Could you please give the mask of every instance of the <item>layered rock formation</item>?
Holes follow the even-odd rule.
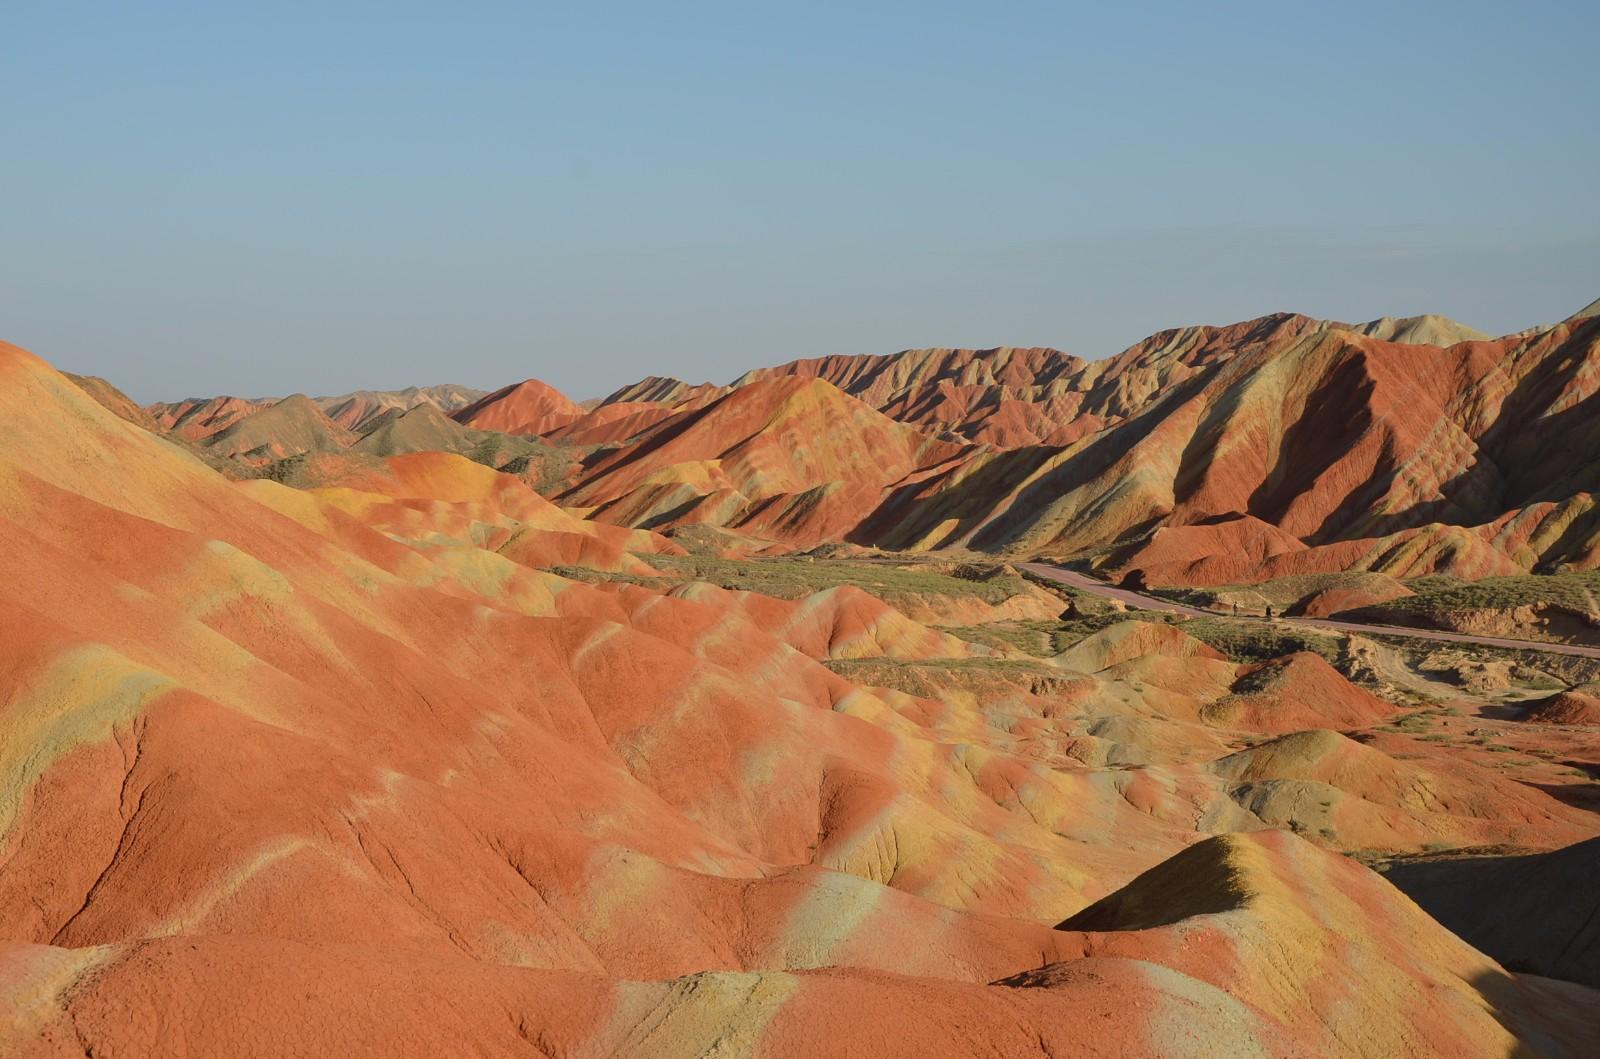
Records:
[[[455,412],[453,418],[469,427],[519,435],[533,435],[542,434],[573,422],[583,414],[583,409],[557,390],[535,379],[529,379],[489,394]]]
[[[832,356],[751,371],[726,388],[652,376],[586,408],[535,379],[504,388],[450,413],[464,428],[539,440],[574,453],[557,474],[541,462],[537,486],[607,522],[667,530],[690,524],[731,531],[763,550],[799,549],[839,540],[895,549],[965,549],[1011,555],[1091,558],[1106,575],[1157,585],[1223,585],[1352,570],[1403,579],[1438,574],[1466,577],[1600,569],[1599,417],[1595,413],[1600,321],[1582,312],[1562,323],[1494,340],[1440,317],[1386,318],[1354,326],[1285,313],[1224,327],[1188,327],[1159,333],[1112,358],[1091,362],[1050,349],[912,350],[890,356]],[[254,463],[355,445],[354,436],[283,425],[280,406],[221,398],[150,409],[163,429]],[[318,401],[370,435],[400,411],[401,397]],[[399,392],[439,408],[465,396],[459,388]],[[444,449],[468,451],[436,425],[411,427]],[[489,449],[506,468],[524,452],[500,444]]]
[[[314,398],[313,402],[335,423],[346,430],[360,432],[379,416],[391,411],[403,412],[420,405],[430,405],[445,413],[453,412],[484,396],[483,391],[446,384],[386,391],[362,390],[339,395]],[[210,398],[193,398],[181,401],[151,405],[148,410],[162,428],[192,440],[204,439],[244,417],[276,403],[276,399],[248,399],[226,396]]]
[[[702,507],[735,513],[708,521],[774,540],[838,539],[869,523],[885,492],[968,457],[970,447],[897,421],[818,378],[759,380],[663,420],[626,449],[596,449],[554,503],[520,477],[446,451],[399,453],[403,415],[364,452],[309,401],[290,399],[216,432],[241,459],[265,458],[307,441],[308,487],[225,477],[19,349],[0,349],[0,866],[0,1049],[7,1054],[550,1054],[554,1055],[875,1054],[1450,1055],[1593,1050],[1593,989],[1513,974],[1453,936],[1342,851],[1493,841],[1551,850],[1595,836],[1597,817],[1549,793],[1377,725],[1392,711],[1323,664],[1298,656],[1245,664],[1178,628],[1116,623],[1044,657],[926,627],[863,589],[841,585],[787,599],[659,575],[680,547],[650,527],[689,526]]]

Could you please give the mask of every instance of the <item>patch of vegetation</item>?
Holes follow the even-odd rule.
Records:
[[[555,444],[538,439],[491,432],[463,455],[472,461],[521,478],[534,490],[546,496],[552,496],[567,487],[584,457],[593,447],[580,447]]]
[[[1412,734],[1425,732],[1431,727],[1433,720],[1426,711],[1419,710],[1401,716],[1382,726],[1383,730]]]
[[[564,565],[556,565],[546,568],[550,572],[566,579],[594,584],[608,582],[614,582],[645,586],[663,590],[677,583],[677,579],[661,577],[648,577],[625,573],[599,570],[587,567]]]
[[[1013,659],[908,659],[869,658],[828,660],[823,664],[843,677],[863,686],[891,688],[914,696],[939,697],[952,687],[992,691],[1005,687],[1037,694],[1058,694],[1076,678],[1042,662]]]
[[[325,485],[331,473],[338,474],[348,473],[351,469],[364,467],[376,469],[382,465],[381,458],[355,453],[341,453],[337,461],[330,464],[319,459],[320,453],[308,452],[293,455],[267,463],[253,466],[238,460],[229,460],[234,469],[232,476],[237,479],[265,479],[296,488],[309,489]]]
[[[270,480],[285,485],[303,485],[304,470],[310,454],[303,453],[281,459],[245,472],[241,477]]]
[[[1568,573],[1498,576],[1467,580],[1444,575],[1429,576],[1405,581],[1406,586],[1416,594],[1362,610],[1362,612],[1406,612],[1432,614],[1485,609],[1506,609],[1531,605],[1559,605],[1581,613],[1600,612],[1600,570]]]
[[[1560,691],[1566,689],[1566,684],[1548,674],[1533,670],[1529,675],[1519,677],[1519,682],[1528,689],[1538,691]]]
[[[715,556],[735,545],[740,540],[737,536],[715,527],[703,524],[689,524],[674,528],[666,533],[671,540],[694,556]]]
[[[1059,623],[1040,621],[1006,621],[974,626],[938,626],[939,630],[971,642],[991,646],[1010,646],[1037,657],[1048,657],[1059,653],[1076,640],[1064,631]]]
[[[1344,641],[1339,636],[1322,634],[1312,631],[1251,621],[1239,621],[1222,618],[1194,618],[1180,624],[1184,632],[1208,644],[1237,662],[1259,662],[1301,651],[1316,653],[1332,664],[1337,665],[1342,655]]]
[[[1064,620],[1058,624],[1058,641],[1064,650],[1088,636],[1114,625],[1131,620],[1175,625],[1177,621],[1170,616],[1148,611],[1135,611],[1121,612],[1109,610],[1103,613],[1087,614],[1076,618]]]
[[[704,581],[790,600],[842,585],[853,585],[887,602],[937,596],[976,599],[994,605],[1028,590],[1023,577],[996,567],[958,567],[954,572],[942,572],[932,564],[873,559],[843,560],[798,556],[729,559],[703,555],[673,556],[645,555],[643,559],[672,581]]]

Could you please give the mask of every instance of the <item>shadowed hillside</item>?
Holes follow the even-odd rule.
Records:
[[[1065,599],[996,564],[851,553],[766,558],[695,554],[653,530],[592,517],[712,483],[750,510],[739,532],[840,536],[896,482],[966,453],[815,378],[757,381],[667,420],[639,446],[587,452],[557,504],[520,476],[430,445],[483,445],[470,428],[425,408],[384,416],[351,441],[308,398],[282,401],[217,432],[241,460],[301,447],[298,478],[231,480],[23,351],[0,346],[0,668],[0,999],[5,1053],[312,1051],[352,1034],[374,1050],[592,1055],[809,1054],[972,1051],[1017,1055],[1104,1054],[1454,1055],[1536,1039],[1578,1055],[1592,1042],[1592,990],[1514,975],[1444,930],[1343,852],[1419,853],[1435,842],[1563,848],[1600,831],[1596,814],[1411,732],[1409,718],[1313,653],[1243,659],[1174,625],[1117,619],[1073,627]]]

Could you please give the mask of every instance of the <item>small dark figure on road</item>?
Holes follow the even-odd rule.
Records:
[[[1237,602],[1234,602],[1232,605],[1233,616],[1237,617],[1239,612],[1239,606]]]
[[[1265,617],[1268,622],[1273,621],[1273,609],[1270,604],[1266,606],[1265,613]]]

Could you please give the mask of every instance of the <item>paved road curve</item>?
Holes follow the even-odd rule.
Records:
[[[1359,634],[1375,633],[1441,642],[1472,644],[1566,655],[1600,658],[1600,648],[1507,638],[1481,637],[1458,633],[1329,619],[1299,618],[1280,618],[1281,623]],[[1038,576],[1093,594],[1119,601],[1131,608],[1203,617],[1229,617],[1226,613],[1193,607],[1111,585],[1082,573],[1045,563],[1032,562],[1019,565]]]

